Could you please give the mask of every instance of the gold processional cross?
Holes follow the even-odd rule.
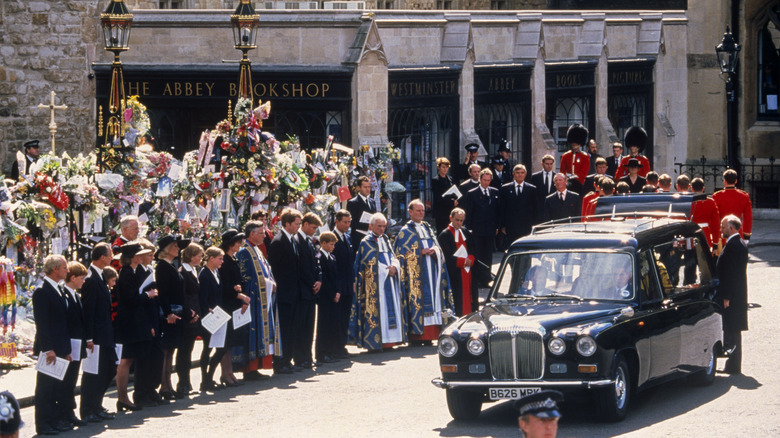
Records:
[[[49,129],[51,134],[51,152],[54,156],[55,152],[55,135],[57,130],[57,126],[55,118],[55,110],[64,110],[69,107],[66,105],[55,105],[55,99],[56,93],[52,90],[50,93],[50,104],[39,104],[38,107],[40,109],[45,109],[47,108],[51,110],[51,116],[49,125]]]

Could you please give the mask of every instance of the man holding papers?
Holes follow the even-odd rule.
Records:
[[[463,227],[465,219],[465,211],[460,208],[454,208],[450,216],[450,223],[446,229],[439,234],[438,238],[446,263],[451,285],[456,314],[460,316],[472,313],[472,294],[476,295],[476,286],[473,281],[476,276],[472,276],[476,260],[471,250],[473,240],[470,231]]]
[[[353,251],[357,252],[361,241],[368,233],[370,215],[378,211],[376,207],[375,202],[370,196],[371,192],[371,184],[369,180],[366,176],[360,176],[357,180],[358,195],[347,201],[347,209],[351,215],[351,236],[353,247]]]
[[[67,300],[60,289],[59,282],[65,280],[68,270],[66,259],[60,255],[49,255],[44,260],[43,268],[44,276],[41,286],[34,290],[32,299],[34,311],[36,331],[34,346],[34,353],[44,358],[45,367],[54,367],[58,358],[71,361],[71,344],[67,324]],[[74,425],[61,419],[59,414],[67,402],[63,381],[51,376],[39,370],[36,377],[35,400],[35,415],[36,431],[38,435],[55,435],[59,432],[72,430]]]
[[[103,277],[103,269],[110,265],[113,256],[112,247],[107,243],[98,243],[92,250],[92,262],[87,276],[81,290],[84,319],[84,331],[88,350],[87,355],[97,354],[97,373],[88,373],[86,363],[83,363],[84,372],[82,376],[80,413],[83,420],[90,422],[96,422],[113,419],[114,415],[105,411],[102,405],[103,398],[108,387],[116,373],[116,363],[117,359],[115,351],[114,334],[111,316],[111,293]]]
[[[236,255],[244,283],[244,291],[250,298],[249,310],[252,319],[248,335],[243,345],[244,350],[241,355],[241,361],[245,363],[244,376],[245,380],[260,380],[268,377],[259,373],[258,369],[272,369],[272,355],[280,356],[282,352],[278,317],[274,291],[276,286],[270,266],[263,255],[259,247],[265,238],[264,223],[259,221],[248,221],[245,227],[246,242]]]

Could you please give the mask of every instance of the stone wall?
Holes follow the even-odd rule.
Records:
[[[96,17],[96,2],[80,0],[33,1],[27,0],[5,0],[0,3],[0,57],[3,61],[0,67],[0,152],[3,156],[2,171],[8,172],[15,153],[29,139],[40,139],[43,151],[50,149],[50,136],[48,128],[51,111],[37,108],[38,103],[49,103],[49,94],[53,89],[57,94],[57,104],[67,104],[69,109],[57,113],[56,120],[58,127],[56,138],[58,147],[76,152],[90,150],[93,146],[89,140],[93,138],[94,86],[88,76],[91,72],[90,65],[94,59],[99,37],[99,26]]]

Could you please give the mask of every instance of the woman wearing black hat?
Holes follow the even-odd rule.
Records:
[[[159,293],[159,300],[162,311],[161,326],[163,355],[162,381],[160,387],[160,397],[166,400],[175,400],[176,397],[172,390],[171,378],[174,350],[180,347],[183,323],[182,318],[184,307],[184,280],[182,276],[173,264],[174,260],[179,256],[179,250],[187,246],[189,242],[178,240],[173,235],[168,235],[161,238],[158,242],[157,258],[158,262],[155,268],[155,279]]]
[[[220,247],[225,253],[222,266],[218,270],[222,290],[221,307],[230,314],[237,309],[249,306],[250,297],[243,293],[243,282],[239,265],[235,257],[244,242],[245,235],[232,228],[223,233]],[[232,321],[228,321],[225,347],[226,353],[221,362],[223,381],[234,384],[238,382],[233,373],[231,348],[237,335],[232,328]],[[239,329],[239,333],[243,332],[246,327]]]
[[[143,249],[138,243],[130,242],[122,246],[120,260],[121,268],[117,284],[118,305],[117,312],[118,343],[123,345],[120,364],[117,369],[116,380],[118,397],[117,410],[121,412],[127,410],[134,411],[142,408],[129,401],[127,390],[130,368],[135,359],[148,356],[151,339],[154,335],[154,331],[151,316],[146,309],[146,303],[157,296],[157,290],[153,288],[143,291],[141,289],[143,282],[136,269],[142,261],[142,256],[151,251],[147,249]],[[136,389],[146,383],[141,380],[146,378],[146,373],[136,373],[134,383]]]

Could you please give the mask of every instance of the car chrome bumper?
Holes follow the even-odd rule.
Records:
[[[475,388],[479,387],[490,388],[540,387],[549,388],[567,388],[588,389],[609,386],[614,384],[614,380],[609,379],[593,380],[566,380],[546,381],[542,380],[534,381],[444,381],[441,377],[432,379],[431,383],[435,386],[442,389],[461,388]]]

